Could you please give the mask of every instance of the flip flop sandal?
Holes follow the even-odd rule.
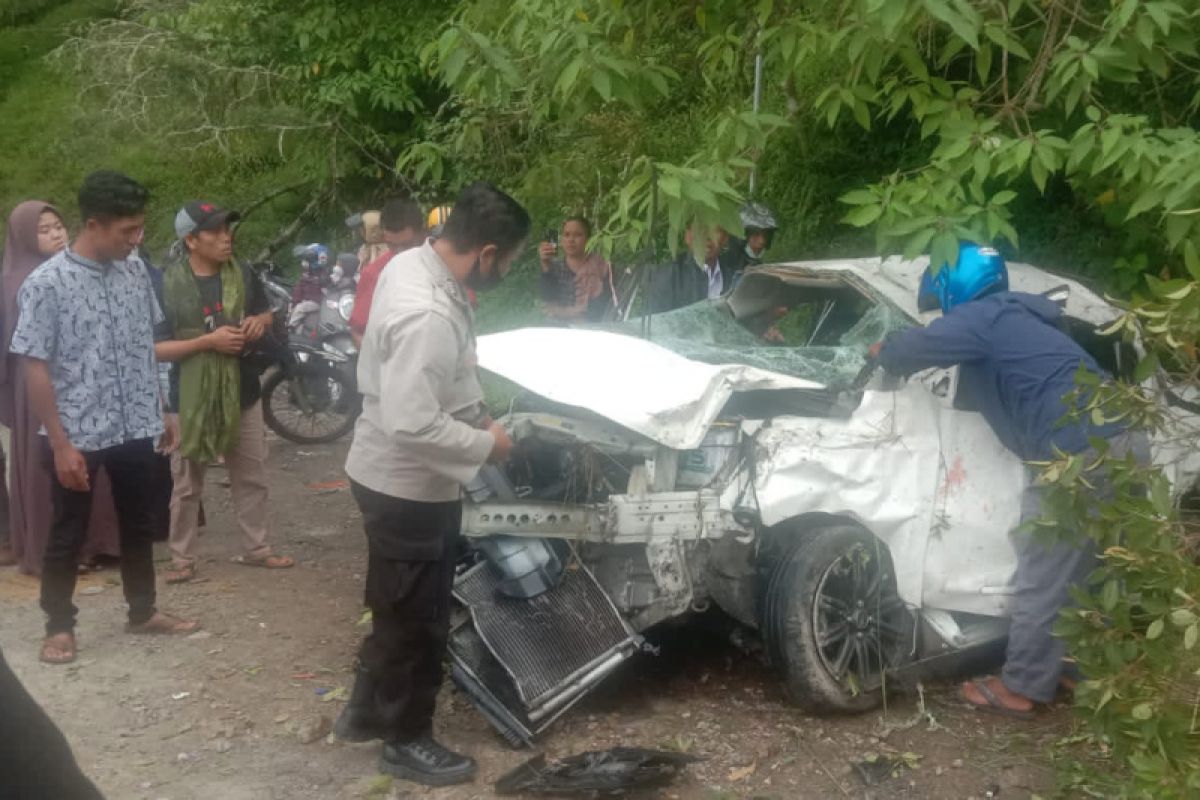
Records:
[[[295,565],[295,561],[291,557],[274,555],[258,558],[243,555],[232,558],[234,563],[244,566],[268,569],[286,569],[291,568]]]
[[[64,665],[72,663],[76,660],[77,654],[77,649],[75,637],[69,634],[70,642],[70,646],[65,647],[54,645],[57,650],[65,655],[56,657],[48,655],[47,650],[51,646],[51,640],[63,634],[57,634],[43,640],[39,656],[39,660],[43,663],[54,665]]]
[[[165,582],[171,585],[186,583],[195,579],[197,572],[195,566],[189,565],[183,567],[170,569],[163,573]]]
[[[1033,710],[1026,710],[1014,709],[1003,705],[997,696],[988,686],[985,682],[978,680],[973,680],[969,682],[987,702],[983,704],[979,704],[964,696],[963,698],[970,706],[976,710],[1010,718],[1024,720],[1033,720],[1037,713]]]
[[[136,624],[128,623],[125,628],[127,633],[142,635],[186,635],[199,630],[201,626],[198,622],[181,620],[170,615],[160,613],[156,615],[165,622],[152,624],[153,617],[145,623]]]

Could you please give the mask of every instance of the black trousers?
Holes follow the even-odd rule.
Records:
[[[102,795],[80,770],[65,738],[54,723],[23,687],[0,653],[0,727],[0,796],[8,800],[103,800]]]
[[[148,490],[154,478],[155,454],[153,440],[143,439],[83,454],[88,466],[89,485],[93,485],[98,467],[104,466],[109,477],[119,525],[120,565],[124,593],[129,607],[129,623],[144,623],[156,613],[155,572],[153,562],[153,540],[154,530],[152,498]],[[78,557],[84,543],[91,510],[92,491],[79,492],[64,488],[55,476],[52,481],[53,519],[44,558],[41,586],[41,605],[48,617],[46,628],[47,635],[73,631],[78,610],[72,601],[76,585]],[[53,474],[53,458],[47,445],[46,453]]]
[[[378,493],[352,481],[351,490],[363,515],[369,550],[365,600],[373,615],[372,631],[359,651],[360,681],[366,681],[370,688],[356,688],[355,695],[371,699],[370,712],[386,741],[406,741],[432,732],[432,723],[447,644],[457,538],[461,528],[462,502],[428,503],[405,500]]]

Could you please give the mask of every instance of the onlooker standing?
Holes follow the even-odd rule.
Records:
[[[358,286],[349,325],[351,333],[357,346],[361,346],[378,280],[384,269],[396,254],[421,244],[425,237],[424,219],[419,207],[414,201],[406,198],[394,198],[386,202],[381,213],[382,238],[388,249],[360,269]]]
[[[3,267],[1,272],[3,304],[0,310],[3,320],[0,344],[0,423],[10,428],[7,468],[11,485],[6,513],[13,557],[22,572],[36,575],[41,573],[52,521],[51,489],[54,477],[46,462],[41,423],[30,402],[25,375],[18,356],[8,350],[18,319],[18,292],[34,269],[68,246],[68,232],[59,213],[51,204],[35,200],[21,203],[11,213],[7,229]],[[120,554],[117,518],[107,476],[102,468],[96,477],[84,544],[79,556],[80,563],[86,563],[98,556],[115,557]]]
[[[732,288],[732,266],[720,260],[720,255],[728,240],[728,234],[722,229],[718,228],[710,232],[706,238],[704,260],[700,262],[693,252],[694,236],[694,226],[689,226],[685,235],[686,248],[673,263],[656,268],[647,300],[649,313],[660,313],[693,304],[706,299],[716,299]]]
[[[735,285],[744,269],[761,265],[767,249],[771,246],[778,224],[772,211],[762,203],[752,202],[743,206],[738,213],[743,227],[745,239],[731,237],[726,251],[721,255],[721,259],[733,273]]]
[[[179,415],[181,440],[172,462],[173,487],[170,534],[173,569],[166,574],[167,583],[181,583],[195,578],[199,510],[207,465],[223,455],[229,473],[238,523],[246,540],[247,553],[236,560],[243,565],[279,569],[293,567],[294,559],[273,554],[267,542],[267,453],[257,361],[242,357],[245,346],[262,338],[272,324],[272,309],[258,275],[234,259],[232,226],[241,216],[205,202],[192,202],[179,211],[175,220],[175,232],[185,246],[187,258],[169,266],[164,277],[164,321],[157,327],[155,352],[161,361],[178,362],[171,374],[169,408]]]
[[[361,213],[361,234],[364,242],[357,250],[358,265],[362,266],[370,263],[390,250],[385,233],[386,228],[383,224],[381,211],[371,210]]]
[[[617,304],[610,265],[597,253],[587,253],[587,244],[591,232],[589,223],[583,217],[575,216],[565,220],[562,226],[558,243],[547,240],[538,247],[541,266],[541,297],[544,313],[550,320],[599,322],[607,312]],[[556,258],[561,245],[562,256]]]
[[[340,738],[352,741],[385,739],[380,769],[387,773],[430,785],[447,785],[472,779],[476,762],[447,749],[433,739],[432,722],[448,635],[456,540],[460,533],[462,485],[471,481],[486,461],[505,461],[513,445],[504,429],[488,417],[476,370],[474,318],[464,287],[485,291],[500,282],[529,232],[530,217],[514,199],[482,181],[463,190],[440,237],[396,257],[378,285],[358,367],[363,406],[346,466],[354,496],[363,514],[369,555],[365,595],[373,614],[372,631],[360,650],[359,670],[352,696],[335,729]]]
[[[108,473],[120,525],[122,585],[129,606],[127,630],[133,633],[182,634],[197,630],[197,623],[175,618],[156,610],[151,517],[144,489],[153,467],[156,438],[165,450],[174,446],[177,432],[168,425],[165,436],[153,330],[162,317],[143,264],[131,255],[141,235],[149,195],[145,188],[123,174],[102,170],[86,177],[78,197],[84,227],[74,243],[34,271],[20,289],[20,313],[9,351],[22,356],[31,405],[46,430],[47,450],[57,477],[52,486],[54,519],[45,555],[40,599],[48,620],[40,657],[48,663],[69,663],[76,658],[75,626],[77,610],[72,602],[76,581],[76,563],[90,515],[95,474],[102,465]]]

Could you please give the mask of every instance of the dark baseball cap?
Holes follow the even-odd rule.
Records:
[[[175,233],[181,240],[188,235],[203,231],[215,230],[226,225],[231,225],[241,220],[241,214],[236,211],[229,211],[211,203],[200,201],[194,201],[185,205],[178,213],[175,219]]]

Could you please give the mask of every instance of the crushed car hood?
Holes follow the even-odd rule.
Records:
[[[743,365],[712,365],[693,361],[644,339],[601,331],[557,328],[527,328],[480,337],[477,347],[479,366],[550,400],[587,409],[668,447],[685,450],[698,448],[710,426],[733,393],[753,390],[824,389],[819,383]]]

